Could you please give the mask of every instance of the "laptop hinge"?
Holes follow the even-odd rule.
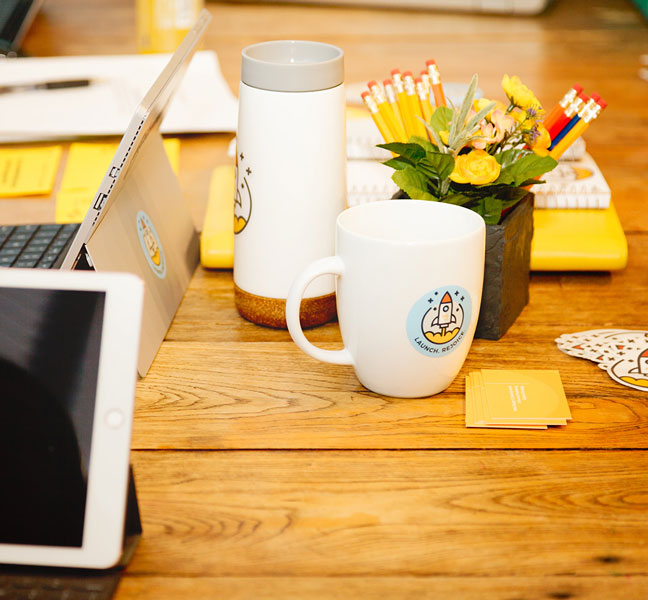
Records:
[[[75,270],[95,270],[92,260],[87,249],[86,245],[84,244],[80,252],[76,262],[73,268]]]

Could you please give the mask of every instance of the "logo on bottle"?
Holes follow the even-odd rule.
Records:
[[[234,202],[234,234],[239,234],[245,229],[251,217],[252,207],[252,196],[248,180],[252,173],[252,169],[248,166],[244,168],[243,162],[245,161],[245,156],[243,152],[239,152],[236,158],[236,186]]]
[[[406,326],[408,338],[415,349],[426,356],[444,356],[453,351],[465,337],[472,312],[472,303],[469,293],[460,286],[449,285],[433,290],[419,299],[412,308],[408,316]]]
[[[165,255],[157,232],[149,216],[143,211],[138,211],[136,218],[137,230],[142,249],[145,257],[152,270],[159,278],[163,279],[166,275],[166,264]]]

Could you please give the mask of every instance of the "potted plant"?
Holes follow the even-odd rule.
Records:
[[[391,177],[402,191],[395,196],[457,204],[478,212],[486,221],[486,254],[484,286],[476,337],[496,340],[503,335],[528,302],[530,251],[533,228],[533,196],[529,189],[532,184],[543,183],[538,178],[555,167],[558,163],[548,155],[549,134],[542,124],[544,112],[535,95],[516,77],[503,76],[502,86],[508,99],[508,105],[485,99],[474,99],[478,80],[474,75],[460,107],[437,106],[426,126],[430,139],[411,135],[407,143],[387,143],[379,146],[392,152],[394,157],[384,163],[396,170]]]

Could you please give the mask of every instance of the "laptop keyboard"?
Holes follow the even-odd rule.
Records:
[[[62,259],[79,227],[79,224],[59,224],[0,226],[0,267],[41,268],[55,268],[59,266]]]
[[[60,576],[49,573],[45,575],[36,574],[6,575],[0,572],[0,600],[108,600],[112,598],[119,581],[112,571],[108,571],[105,576],[93,574],[89,580],[81,575],[65,575]]]

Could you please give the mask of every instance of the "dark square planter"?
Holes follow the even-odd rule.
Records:
[[[508,213],[499,225],[486,225],[486,248],[484,284],[479,318],[475,334],[476,338],[496,340],[503,336],[529,301],[529,282],[531,242],[533,234],[533,196],[531,192]]]

